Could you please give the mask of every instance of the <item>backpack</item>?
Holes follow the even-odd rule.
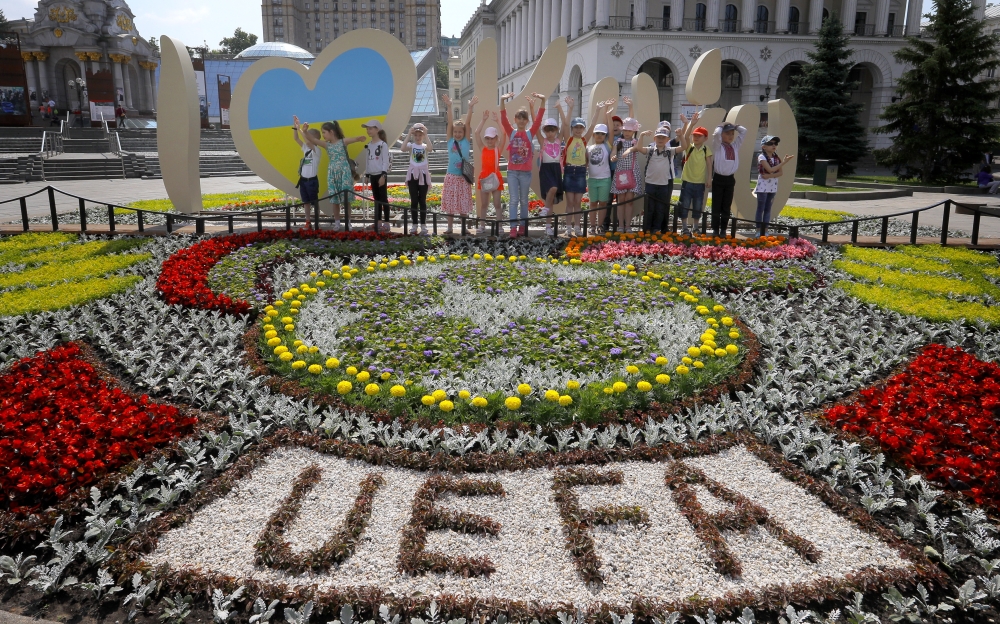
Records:
[[[686,164],[691,154],[695,149],[695,145],[691,145],[688,149],[685,154],[682,162],[682,166]],[[707,146],[703,145],[701,149],[705,155],[707,162]]]

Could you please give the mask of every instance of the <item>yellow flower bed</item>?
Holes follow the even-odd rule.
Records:
[[[791,206],[786,206],[781,211],[780,216],[789,218],[800,219],[810,222],[835,222],[853,218],[854,214],[847,212],[829,209],[822,209]]]
[[[122,277],[95,278],[73,283],[52,285],[36,289],[21,289],[0,294],[0,316],[9,316],[53,310],[82,304],[92,300],[124,292],[143,279],[138,276],[120,276]]]

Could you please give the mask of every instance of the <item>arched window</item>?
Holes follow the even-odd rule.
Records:
[[[800,16],[799,9],[793,5],[789,10],[789,32],[793,34],[799,34],[799,22]]]
[[[739,89],[742,85],[742,77],[739,68],[734,64],[730,62],[723,62],[721,65],[722,81],[724,89]]]
[[[756,14],[755,33],[768,33],[769,31],[768,21],[769,15],[769,11],[767,7],[763,5],[757,5]]]
[[[696,3],[695,20],[695,31],[705,31],[707,9],[705,3]]]
[[[732,4],[727,4],[725,10],[725,16],[722,30],[725,32],[738,32],[739,27],[738,20],[738,11],[736,5]]]
[[[830,16],[830,14],[828,10],[824,8],[822,16],[823,21],[826,21]]]

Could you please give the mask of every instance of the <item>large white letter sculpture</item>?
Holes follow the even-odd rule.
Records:
[[[157,145],[164,186],[176,210],[187,214],[199,212],[202,208],[199,168],[200,138],[200,115],[195,74],[189,54],[183,43],[164,35],[160,39],[162,65],[158,90],[159,100],[157,123]]]

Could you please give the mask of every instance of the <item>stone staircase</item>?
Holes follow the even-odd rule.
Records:
[[[200,177],[241,176],[255,175],[237,154],[228,155],[220,154],[202,154],[199,158]],[[158,179],[162,177],[158,155],[138,155],[136,167],[142,177],[152,179]]]
[[[103,156],[95,154],[94,158],[67,158],[59,156],[42,160],[42,173],[44,181],[86,180],[95,179],[121,179],[126,177],[124,159],[108,154]]]
[[[14,158],[5,158],[0,155],[0,183],[18,183],[28,181],[42,180],[42,165],[43,159],[38,155],[30,155],[26,156],[22,155]]]

